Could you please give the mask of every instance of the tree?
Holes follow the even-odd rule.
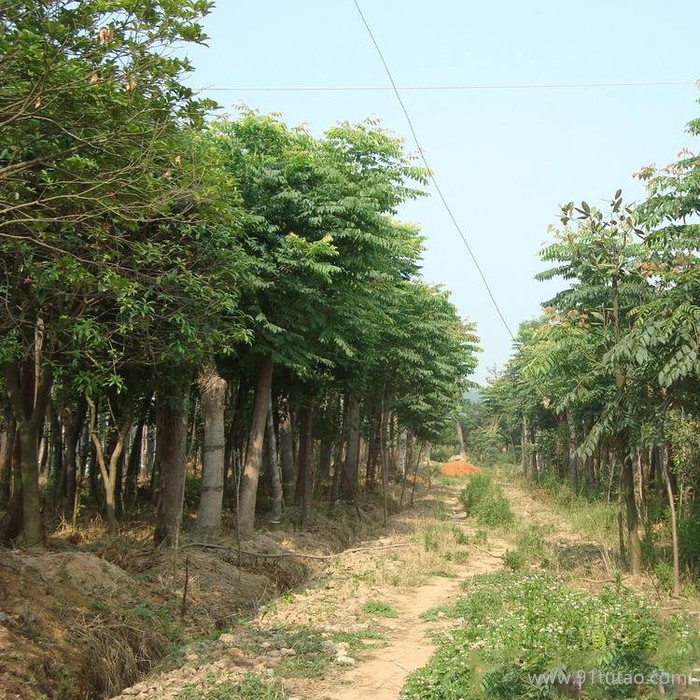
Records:
[[[121,313],[149,313],[148,300],[139,298],[138,291],[154,285],[162,291],[160,272],[150,277],[140,264],[154,258],[148,222],[174,216],[199,172],[196,168],[180,168],[185,158],[176,144],[184,124],[200,124],[208,104],[193,99],[191,91],[179,82],[190,64],[167,54],[162,48],[184,41],[204,41],[198,21],[211,5],[200,0],[181,0],[164,7],[156,3],[92,2],[76,3],[61,0],[49,3],[2,3],[0,47],[4,80],[0,96],[0,251],[5,262],[0,289],[9,313],[0,324],[0,354],[13,404],[18,412],[18,432],[25,447],[21,457],[25,518],[25,544],[32,547],[41,544],[36,452],[37,437],[46,400],[30,404],[28,396],[48,396],[54,366],[67,362],[63,353],[90,343],[111,345],[113,333],[100,340],[93,308],[108,296]]]

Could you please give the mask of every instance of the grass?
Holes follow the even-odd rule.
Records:
[[[438,636],[438,648],[428,665],[410,675],[401,695],[401,700],[525,700],[563,695],[589,698],[629,698],[631,690],[629,685],[606,681],[577,688],[558,681],[556,675],[537,684],[528,675],[560,671],[564,673],[587,669],[610,674],[644,674],[647,679],[661,671],[680,673],[688,670],[698,648],[697,633],[691,623],[676,616],[664,618],[648,600],[620,585],[604,589],[598,596],[567,588],[562,581],[544,572],[500,572],[478,576],[466,582],[468,594],[449,607],[430,612],[425,617],[433,620],[440,614],[459,621],[456,626]],[[661,698],[658,685],[642,685],[634,689],[647,698]]]
[[[369,614],[389,618],[396,618],[398,615],[396,611],[389,605],[378,601],[366,601],[362,606],[364,611]]]
[[[242,678],[233,680],[232,679],[220,680],[213,674],[208,674],[202,684],[190,684],[186,686],[175,696],[177,700],[229,700],[234,697],[240,700],[286,700],[289,696],[278,683],[265,681],[251,673],[246,673]]]
[[[467,515],[474,517],[479,525],[489,527],[502,527],[508,529],[515,524],[516,518],[501,487],[494,479],[491,473],[485,472],[470,477],[469,481],[460,494],[460,498],[465,508]]]
[[[455,543],[459,545],[468,545],[470,541],[467,533],[458,525],[454,525],[452,529],[452,533],[454,537]]]

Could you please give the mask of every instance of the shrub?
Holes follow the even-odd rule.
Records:
[[[505,496],[500,486],[494,482],[492,476],[486,472],[471,477],[469,482],[461,492],[460,498],[468,515],[474,516],[479,524],[490,527],[509,526],[515,521],[515,516],[510,507],[509,501]]]
[[[697,648],[697,633],[692,625],[677,616],[663,618],[648,600],[622,587],[605,589],[598,596],[564,587],[560,580],[541,572],[516,573],[499,572],[475,577],[469,583],[469,594],[442,611],[449,617],[464,620],[458,628],[452,627],[438,638],[438,648],[428,665],[410,675],[401,695],[402,700],[479,700],[486,697],[504,700],[521,700],[569,695],[575,690],[575,697],[600,698],[658,697],[659,683],[634,687],[605,679],[628,674],[643,674],[649,679],[662,671],[682,673],[689,669]],[[603,674],[603,680],[578,688],[556,676],[533,682],[532,677],[539,674],[574,673],[579,668]]]

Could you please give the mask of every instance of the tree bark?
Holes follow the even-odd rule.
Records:
[[[7,363],[5,375],[7,392],[15,419],[20,452],[20,466],[22,501],[22,512],[25,548],[42,548],[43,534],[39,480],[38,442],[50,393],[52,378],[50,367],[42,368],[38,348],[35,356],[28,356],[21,362]]]
[[[157,392],[156,407],[156,449],[154,469],[159,473],[159,489],[156,510],[156,521],[154,539],[156,545],[164,544],[177,549],[179,545],[179,536],[182,519],[186,471],[187,434],[189,383],[181,380],[162,383]]]
[[[401,428],[398,435],[397,454],[397,473],[403,478],[406,473],[407,442],[407,431],[405,428]]]
[[[63,460],[65,477],[63,512],[67,519],[72,520],[74,512],[78,480],[77,475],[77,448],[86,411],[86,404],[82,400],[76,409],[65,405],[61,410],[61,416],[63,425],[64,437],[63,443],[64,453]]]
[[[671,519],[672,545],[673,569],[673,596],[680,597],[680,568],[679,545],[676,508],[669,470],[669,449],[666,444],[662,449],[663,451],[661,459],[663,479],[666,488]]]
[[[11,495],[12,475],[12,456],[14,448],[16,429],[16,423],[9,404],[5,409],[3,421],[4,425],[2,433],[0,437],[0,505],[3,506],[8,503]]]
[[[314,482],[313,465],[313,417],[314,409],[313,402],[309,398],[302,406],[300,413],[300,435],[299,458],[299,478],[297,482],[297,494],[301,496],[301,507],[302,511],[301,526],[305,530],[308,526]]]
[[[466,460],[466,450],[462,428],[460,421],[457,419],[455,422],[456,433],[459,447],[459,452],[461,459]]]
[[[282,473],[283,491],[284,500],[288,505],[294,502],[294,493],[296,477],[296,472],[294,460],[293,429],[291,413],[287,399],[283,399],[278,402],[279,426],[279,456]]]
[[[200,392],[204,426],[201,491],[197,522],[197,530],[205,539],[216,535],[220,528],[223,500],[225,460],[225,434],[224,417],[227,389],[227,383],[218,373],[215,365],[212,361],[204,367],[200,373],[198,380]]]
[[[638,531],[638,515],[636,503],[634,484],[634,469],[630,455],[624,454],[622,466],[622,476],[623,498],[625,503],[629,550],[629,559],[630,573],[638,576],[641,572],[641,542]]]
[[[347,445],[340,483],[340,495],[344,498],[350,500],[354,500],[356,496],[359,472],[360,430],[360,406],[359,401],[351,394],[347,394],[348,412],[348,424]]]
[[[277,444],[277,439],[275,431],[273,407],[270,399],[266,427],[266,434],[268,447],[271,489],[272,491],[272,513],[270,518],[270,522],[278,524],[281,520],[283,497],[283,491],[281,482]]]
[[[89,413],[90,437],[94,446],[96,459],[102,476],[107,524],[107,528],[110,535],[116,534],[117,524],[117,510],[116,493],[120,472],[119,468],[124,446],[131,424],[131,416],[122,417],[121,425],[113,427],[117,430],[106,451],[97,429],[97,411],[95,403],[90,397],[86,397]]]
[[[239,531],[241,538],[249,538],[254,531],[255,511],[258,481],[262,462],[265,429],[271,394],[271,386],[273,371],[273,361],[271,356],[263,358],[259,370],[251,423],[242,478],[238,519]]]

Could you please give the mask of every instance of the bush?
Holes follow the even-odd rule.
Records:
[[[491,474],[485,472],[483,473],[474,475],[470,477],[469,481],[460,494],[460,498],[468,515],[474,515],[475,508],[493,491],[494,486]]]
[[[544,573],[499,573],[476,576],[470,583],[470,593],[449,608],[441,608],[448,617],[464,620],[459,627],[452,627],[438,638],[438,648],[428,665],[410,675],[401,695],[402,700],[479,700],[486,698],[505,700],[544,699],[563,695],[590,698],[659,697],[659,683],[632,687],[608,678],[639,674],[651,679],[662,671],[683,673],[690,668],[697,649],[697,633],[691,623],[674,616],[664,619],[648,600],[622,587],[605,589],[598,596],[564,587],[561,581]],[[603,675],[603,680],[584,684],[582,689],[563,679],[579,668]],[[554,676],[534,681],[534,676],[550,673]]]
[[[515,516],[510,507],[509,501],[505,496],[500,486],[494,482],[492,477],[488,472],[471,476],[470,480],[461,493],[460,498],[468,515],[475,517],[479,524],[490,527],[509,526],[515,521]]]

